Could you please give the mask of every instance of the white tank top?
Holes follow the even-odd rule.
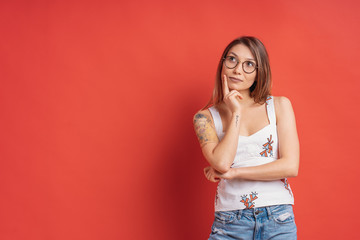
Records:
[[[215,199],[215,211],[226,211],[274,205],[285,204],[294,204],[293,194],[287,179],[269,181],[252,181],[237,179],[225,180],[227,179],[221,179],[218,184]],[[250,136],[239,136],[238,144],[236,154],[231,168],[256,166],[272,162],[278,159],[278,142],[275,111],[273,97],[269,96],[265,103],[270,124]],[[221,118],[217,109],[213,106],[208,109],[212,115],[217,135],[220,141],[221,141],[225,134],[223,130]]]

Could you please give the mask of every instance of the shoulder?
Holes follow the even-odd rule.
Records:
[[[195,124],[200,121],[206,120],[207,121],[211,121],[212,119],[212,117],[209,109],[203,109],[205,110],[201,110],[194,114],[193,119],[194,124]]]
[[[281,110],[291,107],[292,107],[292,105],[290,99],[284,96],[273,96],[274,104],[276,109]]]
[[[273,96],[275,110],[277,119],[280,119],[282,116],[290,114],[293,114],[293,110],[292,105],[290,99],[284,96]]]
[[[209,115],[211,115],[209,110],[207,109],[203,109],[205,110],[201,110],[194,114],[193,119],[195,122],[197,119],[201,119],[206,118],[211,116]]]

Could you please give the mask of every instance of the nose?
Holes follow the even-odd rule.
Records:
[[[238,64],[234,69],[234,73],[237,74],[243,74],[242,64],[240,61]]]

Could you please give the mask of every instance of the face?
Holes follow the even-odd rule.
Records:
[[[250,87],[252,86],[254,82],[256,77],[257,72],[256,68],[252,73],[248,73],[244,72],[243,65],[244,61],[246,63],[244,65],[245,69],[250,68],[256,63],[255,58],[248,47],[242,44],[238,44],[231,47],[229,51],[225,57],[228,57],[230,61],[235,61],[239,62],[236,67],[231,69],[226,66],[224,60],[221,77],[225,74],[228,80],[228,85],[230,90],[246,91],[250,91]]]

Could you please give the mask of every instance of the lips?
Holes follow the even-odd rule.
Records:
[[[237,78],[231,77],[229,77],[230,80],[234,82],[243,82],[243,80]]]

